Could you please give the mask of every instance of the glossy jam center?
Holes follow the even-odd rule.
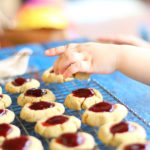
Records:
[[[27,79],[20,77],[21,78],[17,78],[11,83],[16,86],[20,86],[24,84],[24,83],[29,81],[29,79]]]
[[[0,101],[3,97],[3,96],[1,93],[0,97]]]
[[[33,110],[41,110],[51,108],[55,106],[55,104],[48,102],[40,101],[42,102],[34,102],[29,108]]]
[[[129,124],[124,122],[119,122],[121,123],[116,124],[111,127],[111,129],[110,129],[112,134],[121,133],[128,132],[132,132],[135,128],[135,127]]]
[[[54,73],[54,70],[50,70],[49,74],[50,73]]]
[[[87,89],[83,88],[81,89],[77,89],[79,90],[72,91],[72,94],[76,97],[80,97],[85,98],[92,97],[94,95],[94,91],[91,89]]]
[[[59,143],[66,146],[71,147],[75,147],[80,145],[84,143],[84,137],[80,135],[77,133],[64,133],[66,134],[62,134],[57,140],[57,143]]]
[[[0,109],[0,116],[4,116],[2,115],[6,114],[6,110],[4,109]]]
[[[123,149],[126,150],[148,150],[146,145],[144,144],[132,144],[127,146]]]
[[[6,137],[12,130],[11,126],[8,124],[2,123],[4,124],[0,124],[0,136]]]
[[[48,92],[43,89],[36,89],[32,88],[34,89],[30,89],[26,91],[25,95],[27,96],[40,97],[46,94]]]
[[[7,140],[5,141],[4,142],[2,146],[2,149],[5,150],[28,150],[30,145],[30,141],[31,142],[27,137],[23,136],[16,138]]]
[[[68,122],[68,117],[61,115],[57,115],[59,116],[55,116],[50,118],[41,124],[45,125],[43,126],[48,126],[53,125],[62,124],[66,122],[67,120]]]
[[[113,104],[106,102],[102,102],[98,103],[89,108],[90,111],[97,112],[112,112],[114,108],[113,105]]]

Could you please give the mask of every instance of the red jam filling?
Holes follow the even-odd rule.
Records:
[[[66,122],[67,120],[68,122],[68,117],[61,115],[57,115],[59,116],[54,116],[50,118],[41,124],[44,126],[48,126],[53,125],[62,124]]]
[[[6,114],[6,110],[4,109],[0,109],[0,116],[4,116],[2,115]]]
[[[48,93],[47,92],[47,91],[43,89],[38,89],[32,88],[34,89],[30,89],[26,91],[25,96],[31,96],[36,97],[40,97]]]
[[[56,141],[57,143],[70,147],[75,147],[80,145],[84,143],[84,137],[80,135],[77,133],[65,133],[61,135]]]
[[[29,107],[30,109],[35,110],[41,110],[51,108],[55,106],[55,104],[48,102],[41,101],[39,102],[35,102],[30,106]]]
[[[113,125],[110,130],[112,134],[121,133],[127,132],[131,132],[134,131],[135,127],[129,124],[124,122],[120,122],[120,123]]]
[[[21,78],[17,78],[11,83],[16,86],[20,86],[24,84],[24,83],[29,81],[29,79],[27,79],[20,77]]]
[[[127,146],[123,149],[126,150],[148,150],[148,149],[147,145],[143,144],[132,144]]]
[[[106,102],[102,102],[98,103],[89,108],[90,111],[97,112],[111,112],[115,109],[114,108],[113,104]]]
[[[0,97],[0,101],[3,97],[3,96],[1,93]]]
[[[23,136],[19,137],[13,139],[5,140],[1,147],[2,147],[3,150],[28,150],[30,145],[30,141],[31,142],[27,137]]]
[[[87,89],[83,88],[81,89],[77,89],[79,90],[72,91],[73,96],[78,97],[85,98],[92,97],[94,95],[94,91],[91,89]]]
[[[6,137],[12,130],[11,126],[8,124],[2,123],[4,124],[0,124],[0,136]]]
[[[50,73],[54,73],[54,70],[50,70],[49,74]]]

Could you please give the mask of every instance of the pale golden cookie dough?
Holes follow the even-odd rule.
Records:
[[[15,117],[15,116],[14,112],[7,109],[2,109],[7,112],[2,115],[0,113],[0,123],[8,123],[8,124],[14,121]]]
[[[112,122],[116,123],[119,122],[125,118],[128,112],[127,108],[124,106],[120,104],[113,104],[113,108],[115,108],[111,111],[113,112],[94,112],[88,109],[83,113],[82,118],[83,123],[87,124],[91,126],[96,126],[98,127],[107,123]]]
[[[135,129],[133,131],[129,132],[117,133],[113,135],[110,130],[111,128],[114,124],[115,123],[108,123],[104,125],[101,127],[100,128],[98,132],[98,136],[99,138],[104,144],[113,146],[117,146],[125,142],[132,142],[145,141],[146,137],[146,133],[144,128],[136,123],[134,122],[126,122],[129,124],[135,127]]]
[[[44,150],[43,146],[40,140],[32,136],[28,136],[28,137],[31,141],[31,143],[29,149],[30,150]]]
[[[21,136],[20,135],[20,130],[17,126],[10,124],[5,124],[8,125],[11,127],[11,131],[5,136],[1,136],[0,134],[0,143],[1,143],[5,140],[17,137]],[[2,125],[4,124],[0,124],[0,128],[1,126]]]
[[[0,94],[0,109],[2,109],[10,106],[12,102],[12,101],[9,95],[4,94]]]
[[[94,91],[94,95],[90,97],[86,98],[78,97],[75,96],[71,93],[66,97],[64,105],[70,109],[79,110],[79,111],[83,109],[86,109],[95,104],[99,102],[102,102],[103,100],[103,98],[101,94],[98,90],[90,88]]]
[[[54,69],[52,67],[50,68],[44,72],[42,76],[42,80],[45,82],[52,83],[60,83],[67,82],[73,80],[73,78],[68,78],[66,79],[62,76],[64,75],[59,75],[61,74],[57,75],[53,72],[50,72]]]
[[[46,117],[51,117],[51,116],[63,114],[65,110],[64,106],[60,103],[52,102],[52,104],[56,105],[53,107],[41,110],[34,110],[29,108],[32,104],[33,103],[29,103],[25,104],[25,105],[22,109],[20,114],[20,118],[21,118],[28,122],[37,122],[37,121]]]
[[[90,74],[79,72],[76,73],[72,76],[76,79],[81,80],[88,80],[90,78]]]
[[[83,144],[79,145],[80,146],[70,147],[66,146],[62,144],[59,144],[57,141],[57,139],[52,139],[50,143],[50,150],[90,150],[94,148],[95,146],[95,142],[93,136],[87,133],[83,132],[78,132],[78,134],[84,137],[84,141]]]
[[[36,132],[42,136],[46,137],[47,138],[59,137],[61,134],[69,132],[76,132],[81,126],[81,122],[77,117],[73,116],[62,115],[68,118],[69,119],[65,122],[61,124],[54,125],[44,126],[43,123],[50,118],[46,118],[41,120],[36,123],[35,128],[35,132]],[[53,117],[55,117],[54,115]]]
[[[29,81],[24,83],[24,84],[20,86],[16,86],[11,83],[13,82],[8,82],[5,87],[5,90],[10,93],[15,93],[13,94],[17,93],[21,93],[29,89],[34,88],[39,88],[40,86],[40,82],[34,79],[30,79]]]
[[[120,145],[117,149],[118,150],[125,150],[126,147],[127,149],[128,145],[130,148],[131,144],[133,146],[134,144],[134,146],[133,150],[135,149],[136,150],[149,150],[150,148],[150,141],[140,141],[136,142],[130,143],[132,142],[128,143],[126,143],[126,142]],[[145,149],[141,149],[144,147],[145,145]]]
[[[2,89],[0,85],[0,94],[2,94]]]
[[[44,95],[40,97],[26,96],[25,94],[26,92],[21,93],[17,99],[17,102],[19,106],[23,106],[27,103],[37,102],[41,101],[54,102],[55,100],[55,96],[52,91],[51,91],[48,89],[42,89],[48,92]]]
[[[40,140],[32,136],[27,136],[25,137],[29,138],[30,142],[28,149],[29,150],[44,150],[44,149]],[[0,148],[0,150],[6,150],[2,148],[3,144],[5,143],[5,140]],[[9,139],[9,141],[11,140],[15,140],[13,139]],[[7,139],[6,142],[8,141]],[[18,138],[19,138],[19,137],[18,136]],[[14,145],[15,145],[15,144],[14,143]],[[16,146],[17,146],[17,145],[16,144]],[[17,147],[16,148],[17,150]]]

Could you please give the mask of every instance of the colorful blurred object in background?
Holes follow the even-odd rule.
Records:
[[[21,7],[17,16],[17,29],[26,30],[39,29],[44,28],[61,29],[59,30],[66,28],[68,25],[68,21],[65,17],[64,13],[63,12],[63,6],[55,1],[53,0],[29,0]]]
[[[94,41],[98,39],[102,36],[106,36],[111,35],[115,36],[119,34],[127,36],[130,35],[141,37],[146,40],[150,40],[150,4],[150,0],[86,0],[0,0],[0,37],[1,47],[21,44],[28,43],[44,43],[50,41],[58,41],[71,40],[77,38],[86,38]]]
[[[41,43],[49,41],[61,40],[65,40],[67,38],[66,31],[69,27],[69,22],[66,17],[64,13],[64,1],[62,0],[25,0],[23,4],[16,13],[16,15],[13,21],[15,21],[15,26],[12,27],[14,28],[5,28],[3,36],[3,39],[6,39],[7,44],[13,45],[36,42]]]

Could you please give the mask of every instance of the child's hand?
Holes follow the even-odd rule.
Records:
[[[119,53],[120,52],[119,47],[118,45],[110,44],[90,43],[86,43],[82,44],[70,44],[66,46],[63,46],[47,50],[45,53],[47,56],[51,56],[60,55],[60,56],[56,61],[54,65],[54,72],[57,74],[63,74],[65,78],[69,77],[73,74],[77,73],[78,72],[82,72],[91,74],[94,73],[105,74],[110,73],[118,69]]]
[[[101,42],[108,43],[110,43],[122,45],[130,45],[137,46],[141,47],[150,48],[150,44],[147,42],[137,37],[133,36],[118,35],[117,36],[109,35],[107,36],[102,36],[97,39]]]

